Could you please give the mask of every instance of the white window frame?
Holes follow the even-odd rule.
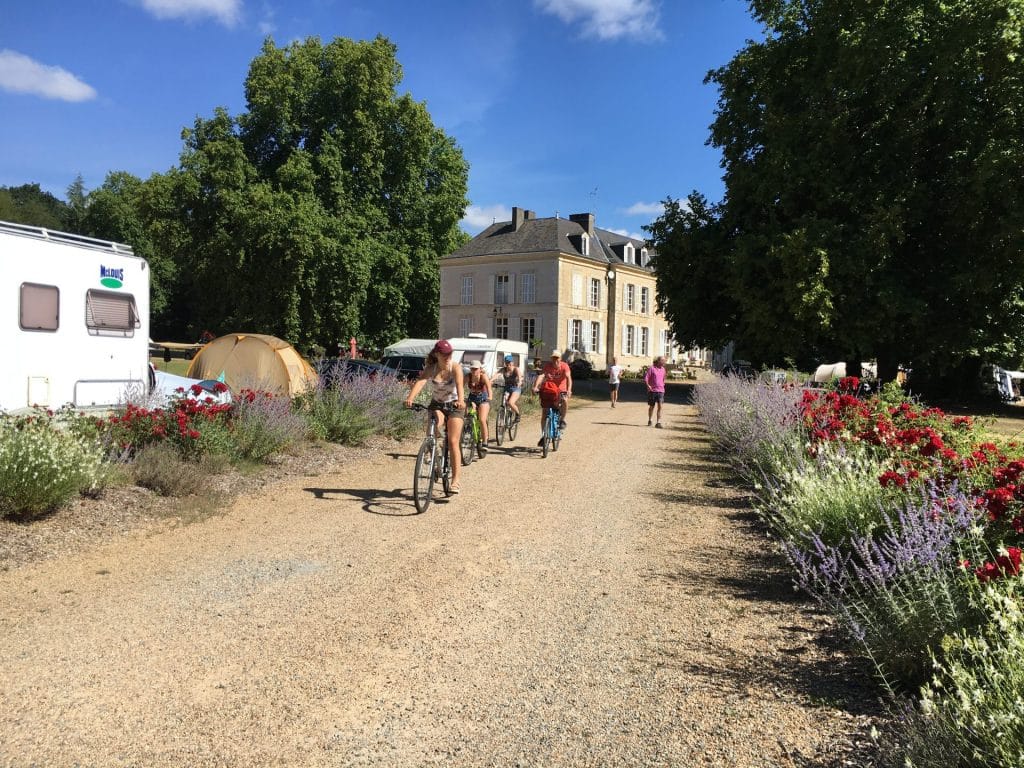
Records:
[[[590,286],[588,298],[590,307],[595,309],[600,308],[601,288],[601,281],[596,278],[590,278]]]
[[[537,330],[537,322],[535,317],[520,317],[520,339],[528,344],[536,338]]]
[[[510,283],[511,281],[510,274],[505,272],[495,274],[494,279],[494,298],[493,303],[497,305],[505,305],[511,303],[510,298]]]
[[[599,321],[590,321],[590,351],[598,354],[601,350],[601,325]]]
[[[472,332],[472,318],[468,317],[459,317],[459,329],[458,336],[465,338]]]
[[[629,264],[635,264],[635,250],[633,244],[627,242],[624,249],[624,261]]]
[[[585,231],[581,236],[581,251],[582,255],[586,256],[590,256],[590,249],[589,236]]]
[[[519,303],[531,304],[536,302],[536,277],[533,272],[520,274],[520,294]]]
[[[636,340],[635,326],[627,324],[624,327],[624,334],[623,344],[624,354],[631,356],[635,356],[635,338]]]
[[[639,350],[639,354],[641,357],[645,357],[649,356],[650,344],[650,329],[646,326],[642,326],[640,329],[639,339],[640,337]]]
[[[503,315],[495,318],[495,338],[508,339],[509,327],[509,318]]]
[[[629,283],[627,283],[624,288],[625,293],[624,302],[625,311],[631,312],[635,312],[636,300],[636,285]]]
[[[650,294],[650,290],[648,286],[640,286],[640,314],[649,314],[650,302],[649,298]]]
[[[580,319],[572,319],[570,322],[571,331],[570,342],[570,348],[579,351],[585,351],[583,333],[583,321]]]
[[[129,338],[133,337],[135,330],[141,327],[141,317],[133,294],[88,289],[86,293],[86,301],[85,322],[89,335],[102,336],[115,336]]]
[[[460,298],[460,303],[463,305],[472,305],[474,302],[474,295],[473,275],[463,275],[462,278]]]

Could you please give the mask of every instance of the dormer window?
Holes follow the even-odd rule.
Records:
[[[634,246],[630,243],[626,243],[624,250],[624,259],[625,263],[630,264],[635,264],[635,251]]]
[[[589,240],[589,236],[585,231],[581,235],[581,248],[580,248],[582,255],[586,256],[590,256]]]
[[[646,267],[648,263],[649,259],[648,253],[648,249],[646,247],[641,249],[640,256],[640,265]]]

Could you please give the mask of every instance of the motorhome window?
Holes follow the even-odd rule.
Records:
[[[57,331],[59,326],[59,289],[55,286],[27,283],[22,283],[20,294],[20,326],[22,330],[35,331]]]
[[[93,290],[88,290],[86,300],[86,324],[90,335],[133,337],[135,329],[141,326],[138,308],[133,295]]]
[[[474,361],[478,361],[482,364],[484,362],[485,352],[483,351],[465,351],[462,356],[461,363],[464,365],[468,365]]]

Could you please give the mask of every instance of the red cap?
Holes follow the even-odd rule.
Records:
[[[452,353],[453,349],[449,341],[442,339],[433,346],[433,351],[437,353],[447,355]]]

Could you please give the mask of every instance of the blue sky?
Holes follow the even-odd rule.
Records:
[[[405,78],[399,89],[426,103],[435,123],[456,140],[470,164],[469,203],[463,229],[474,234],[494,220],[509,220],[512,205],[532,209],[541,217],[592,211],[600,227],[642,237],[641,227],[657,216],[664,197],[681,198],[696,188],[715,201],[723,195],[718,151],[705,145],[718,93],[702,82],[708,70],[725,64],[748,39],[761,37],[744,0],[120,0],[34,0],[8,0],[0,27],[0,187],[35,182],[60,198],[78,173],[89,190],[100,185],[109,171],[125,170],[144,178],[177,164],[182,129],[222,105],[235,115],[245,110],[243,87],[247,69],[268,34],[280,46],[304,37],[369,39],[380,33],[396,44]]]

